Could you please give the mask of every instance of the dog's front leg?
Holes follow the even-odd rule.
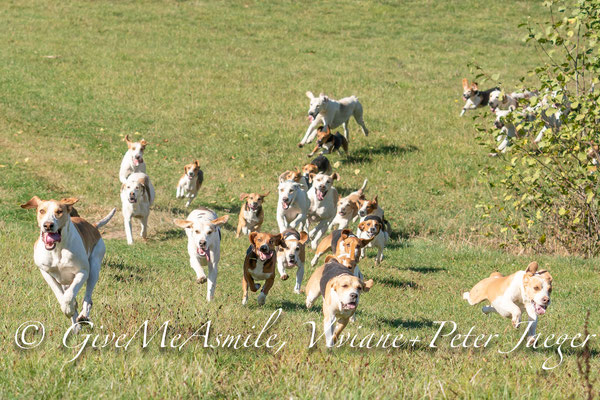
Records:
[[[316,250],[319,241],[323,235],[326,230],[328,225],[328,221],[324,220],[321,220],[317,225],[313,231],[314,232],[312,238],[311,245],[312,250]]]
[[[302,211],[298,214],[298,215],[290,224],[291,227],[298,230],[300,224],[306,221],[306,213]],[[284,227],[284,229],[282,231],[286,229]]]
[[[307,155],[308,158],[309,156],[309,158],[313,156],[318,150],[319,149],[319,145],[316,145],[312,151],[312,152]]]
[[[376,257],[375,264],[377,267],[382,262],[383,258],[383,247],[379,247],[378,249],[378,253]]]
[[[347,139],[345,140],[349,140],[349,134],[348,125],[348,121],[346,121],[342,124],[344,132],[344,137]]]
[[[61,303],[61,308],[64,314],[68,317],[73,317],[76,313],[76,297],[79,291],[87,279],[88,275],[87,271],[85,272],[80,272],[76,273],[72,282],[70,286],[64,292],[63,297]]]
[[[326,342],[326,346],[329,348],[333,347],[334,343],[333,335],[334,333],[334,325],[336,321],[335,316],[331,313],[324,311],[324,330]]]
[[[287,280],[288,278],[284,263],[284,258],[279,258],[278,256],[277,263],[277,268],[279,273],[282,280]]]
[[[214,299],[214,294],[216,287],[218,272],[218,264],[216,263],[209,262],[208,269],[209,267],[209,271],[207,287],[207,301],[209,302]]]
[[[339,336],[348,323],[350,319],[339,319],[336,326],[332,336],[332,341],[334,345],[336,343]],[[355,317],[353,313],[352,318]]]
[[[129,245],[133,245],[132,228],[131,215],[124,215],[124,226],[127,242]]]
[[[305,134],[305,135],[301,141],[298,145],[298,147],[302,147],[306,144],[311,142],[314,138],[316,134],[316,129],[320,118],[317,116],[311,123],[308,128]]]
[[[274,276],[274,273],[271,277],[266,280],[262,290],[257,299],[258,304],[260,305],[264,305],[266,300],[266,298],[270,290],[274,283],[275,274]]]
[[[42,270],[40,270],[41,273],[44,279],[50,287],[55,295],[60,304],[61,303],[63,299],[64,292],[62,287],[51,275],[46,272]]]
[[[296,276],[296,282],[295,286],[294,291],[296,294],[300,294],[301,284],[303,279],[304,271],[304,263],[302,262],[298,262],[298,264]]]
[[[280,232],[284,232],[287,227],[287,223],[286,218],[283,214],[283,212],[277,212],[277,221],[279,229]]]
[[[204,271],[201,265],[197,256],[195,255],[190,255],[190,266],[192,267],[196,274],[197,278],[196,282],[200,284],[201,284],[205,283],[207,279]]]
[[[140,220],[141,224],[141,228],[140,235],[143,239],[146,239],[147,237],[148,216],[148,214],[145,214]]]

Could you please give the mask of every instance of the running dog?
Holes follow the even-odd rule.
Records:
[[[355,120],[361,127],[363,133],[367,137],[369,132],[363,120],[363,109],[361,104],[356,96],[351,96],[337,101],[328,97],[321,93],[317,98],[311,92],[307,90],[306,94],[310,101],[308,116],[310,123],[305,135],[297,147],[302,147],[313,140],[316,134],[316,129],[319,125],[323,125],[330,129],[334,129],[342,125],[344,130],[345,140],[349,140],[348,122],[352,115]]]
[[[207,288],[207,302],[213,300],[216,287],[220,257],[221,228],[229,219],[228,215],[218,217],[214,211],[203,207],[200,207],[190,213],[185,220],[175,219],[174,223],[178,226],[185,229],[186,234],[188,238],[188,244],[187,248],[191,267],[196,273],[197,279],[197,283],[202,284],[208,281]],[[208,280],[203,268],[208,266]]]
[[[552,290],[552,277],[547,270],[538,271],[538,262],[531,262],[525,271],[518,271],[506,277],[495,271],[487,278],[479,282],[468,292],[463,293],[463,298],[468,301],[470,305],[475,305],[486,300],[490,301],[490,306],[483,306],[482,311],[486,314],[495,312],[506,318],[511,318],[513,327],[517,328],[520,324],[523,311],[528,315],[530,323],[528,334],[528,343],[535,341],[535,333],[539,316],[545,314],[550,301],[550,297]]]
[[[328,230],[330,230],[337,225],[337,229],[343,229],[347,227],[351,221],[354,222],[358,217],[358,211],[361,200],[365,200],[364,193],[368,180],[369,179],[365,179],[361,188],[345,197],[339,199],[337,205],[337,211],[335,217],[329,225]]]
[[[187,208],[196,196],[203,183],[203,172],[199,166],[199,161],[195,160],[194,162],[184,166],[184,173],[181,177],[178,183],[176,197],[181,198],[187,197],[188,199],[185,206]]]
[[[289,228],[292,228],[300,231],[307,230],[307,217],[310,204],[307,194],[299,183],[291,181],[284,181],[279,184],[278,189],[277,220],[279,231],[282,232]]]
[[[254,281],[266,281],[257,299],[258,305],[264,305],[267,296],[274,282],[275,274],[275,268],[277,256],[277,248],[280,247],[286,248],[286,244],[280,233],[276,235],[265,233],[251,232],[249,238],[251,244],[247,251],[243,267],[242,288],[243,293],[242,300],[242,304],[245,305],[248,299],[248,289],[255,293],[262,286]]]
[[[384,222],[381,218],[375,215],[368,215],[358,226],[358,237],[364,239],[369,239],[370,241],[367,245],[361,249],[361,256],[365,258],[365,248],[371,247],[375,247],[378,249],[378,253],[375,259],[375,266],[379,265],[383,259],[383,251],[389,239],[389,233],[386,231]]]
[[[263,205],[264,199],[270,192],[263,193],[265,194],[253,193],[242,193],[240,196],[240,201],[244,201],[239,213],[237,230],[236,233],[236,238],[240,238],[240,233],[246,236],[252,232],[259,231],[264,219],[264,213],[262,205]]]
[[[300,233],[293,229],[289,229],[282,232],[282,239],[285,243],[285,247],[280,247],[277,252],[277,264],[279,273],[282,280],[288,280],[288,275],[286,269],[297,267],[296,276],[296,283],[294,289],[295,294],[299,294],[304,274],[305,252],[305,244],[308,239],[308,234],[304,231]]]
[[[326,154],[330,154],[336,151],[341,154],[341,150],[343,149],[347,157],[348,154],[348,142],[345,137],[338,132],[332,135],[329,127],[320,126],[317,131],[317,143],[315,147],[312,152],[307,155],[307,157],[311,157],[319,150],[317,149],[322,148],[321,155]]]
[[[92,294],[99,277],[102,261],[105,254],[106,248],[100,233],[98,229],[107,224],[115,214],[116,208],[94,225],[79,217],[72,206],[79,200],[75,198],[66,198],[59,201],[53,200],[42,200],[35,195],[26,203],[20,206],[24,209],[37,209],[37,222],[40,230],[40,234],[34,245],[34,260],[43,277],[54,293],[61,307],[62,312],[71,319],[75,332],[79,331],[80,327],[79,322],[88,321],[92,305]],[[77,295],[85,282],[86,288],[81,313],[77,314]]]
[[[141,237],[147,239],[148,221],[150,212],[150,208],[153,203],[155,196],[154,188],[148,176],[145,173],[137,172],[130,175],[122,186],[120,195],[122,204],[122,210],[124,221],[124,226],[128,245],[133,245],[132,226],[132,218],[140,219],[141,225]]]
[[[336,207],[339,196],[337,190],[332,186],[334,179],[339,181],[340,177],[338,173],[334,173],[331,175],[319,174],[315,175],[310,175],[313,183],[307,194],[310,201],[310,207],[308,213],[308,220],[310,225],[317,224],[309,233],[311,240],[311,246],[313,250],[316,249],[318,242],[326,231],[329,225],[336,215]]]
[[[323,173],[327,175],[332,175],[332,167],[328,159],[323,155],[319,155],[308,164],[304,165],[302,169],[302,174],[306,181],[308,188],[312,182],[310,177],[312,173],[313,174]]]
[[[490,94],[495,91],[500,89],[496,87],[483,91],[479,91],[477,83],[473,82],[469,85],[467,78],[462,79],[463,91],[463,99],[465,103],[460,114],[461,118],[467,110],[471,110],[487,106],[489,102]]]
[[[122,160],[119,173],[119,178],[121,183],[124,185],[129,175],[138,172],[146,173],[146,165],[143,157],[143,153],[148,143],[143,139],[139,142],[132,142],[129,137],[129,135],[125,135],[125,140],[129,149],[125,154]]]

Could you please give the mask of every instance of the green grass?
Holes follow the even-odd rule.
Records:
[[[556,351],[523,349],[504,356],[496,351],[516,342],[521,334],[499,315],[484,317],[477,307],[467,307],[460,293],[494,270],[510,274],[535,258],[552,272],[555,282],[552,305],[537,327],[542,335],[582,332],[586,309],[592,310],[590,329],[598,333],[598,261],[547,255],[520,256],[503,252],[481,234],[484,229],[475,205],[494,195],[478,178],[480,167],[494,162],[476,142],[472,119],[459,117],[462,76],[468,76],[469,60],[501,75],[509,87],[541,60],[533,48],[522,44],[518,23],[543,17],[542,6],[531,2],[250,2],[53,2],[13,1],[0,4],[0,120],[0,256],[0,287],[3,305],[0,320],[0,397],[85,398],[91,397],[310,398],[466,397],[473,398],[577,398],[584,395],[573,350],[556,370],[544,371],[540,365]],[[295,147],[307,127],[305,90],[327,93],[336,98],[354,94],[360,97],[371,134],[367,139],[351,121],[350,158],[332,156],[342,179],[336,186],[343,194],[355,189],[368,177],[368,196],[377,194],[396,233],[381,267],[374,268],[371,257],[360,264],[365,276],[375,279],[375,288],[362,299],[356,322],[347,327],[345,334],[401,334],[425,340],[413,348],[385,350],[306,348],[310,334],[305,322],[314,321],[321,332],[320,306],[306,311],[303,296],[293,295],[293,282],[277,280],[262,309],[251,295],[248,307],[241,307],[241,271],[247,240],[233,238],[240,192],[271,190],[265,206],[265,229],[275,231],[276,178],[283,170],[304,164],[308,150]],[[125,244],[120,213],[106,228],[107,254],[94,296],[93,319],[99,333],[132,333],[147,319],[153,331],[170,319],[170,335],[188,335],[211,319],[214,333],[256,334],[272,312],[281,307],[284,314],[271,330],[289,343],[281,351],[204,349],[198,339],[180,351],[134,345],[127,351],[111,349],[87,350],[75,363],[68,362],[78,351],[62,347],[62,336],[69,324],[32,261],[32,246],[37,233],[34,214],[17,207],[35,194],[43,198],[79,197],[79,213],[94,222],[119,203],[118,167],[125,148],[122,136],[136,132],[150,142],[145,158],[157,193],[148,243]],[[215,301],[209,305],[188,264],[185,235],[170,221],[187,213],[175,198],[175,186],[184,163],[198,157],[206,179],[196,204],[233,216],[223,235],[221,263]],[[456,320],[460,332],[499,333],[503,337],[486,349],[455,350],[443,340],[437,350],[427,348],[440,320]],[[46,328],[46,341],[35,350],[21,351],[14,344],[14,330],[26,320],[41,320]],[[591,341],[594,372],[598,374],[598,341]]]

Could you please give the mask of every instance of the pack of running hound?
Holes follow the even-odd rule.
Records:
[[[303,147],[316,139],[316,145],[307,156],[311,158],[320,151],[318,155],[305,165],[281,172],[277,183],[277,200],[276,217],[278,232],[262,232],[261,228],[265,217],[263,203],[270,193],[241,193],[236,238],[246,237],[249,243],[240,272],[242,278],[241,303],[247,304],[250,292],[257,293],[256,302],[263,306],[278,274],[281,281],[286,281],[293,270],[297,272],[293,292],[306,294],[306,307],[310,309],[318,298],[322,298],[323,323],[327,347],[333,347],[342,330],[354,317],[361,294],[370,290],[375,282],[371,279],[366,280],[359,268],[369,246],[377,249],[374,263],[378,267],[383,260],[383,251],[390,238],[391,228],[376,195],[370,199],[365,196],[367,178],[360,188],[341,198],[333,184],[341,179],[325,155],[335,152],[348,155],[349,149],[349,121],[352,116],[366,137],[369,133],[363,119],[363,107],[356,96],[335,100],[323,94],[315,96],[310,92],[305,92],[310,101],[308,113],[309,126],[298,147]],[[55,294],[63,313],[71,319],[72,331],[77,333],[89,319],[92,306],[92,294],[98,279],[106,248],[99,230],[115,216],[116,208],[110,211],[106,217],[93,224],[80,217],[75,208],[78,199],[43,200],[35,196],[20,206],[25,209],[36,209],[40,234],[34,246],[34,260],[45,280]],[[526,313],[530,322],[530,339],[534,338],[538,315],[544,314],[550,302],[552,279],[548,271],[538,269],[537,263],[531,263],[526,269],[507,276],[495,273],[476,284],[463,298],[472,305],[487,301],[491,304],[482,308],[485,313],[495,312],[510,319],[516,328],[520,323],[522,312]],[[207,302],[215,297],[221,248],[222,226],[228,222],[229,215],[218,216],[215,211],[199,206],[184,219],[174,219],[174,224],[186,231],[189,262],[196,275],[196,281],[207,286]],[[142,238],[147,238],[149,217],[156,194],[146,168],[144,152],[149,143],[144,140],[134,141],[125,135],[127,149],[119,169],[120,193],[126,242],[133,245],[132,220],[140,220]],[[199,161],[195,160],[185,166],[176,186],[176,198],[185,199],[187,208],[199,194],[204,178]],[[494,110],[511,106],[512,96],[500,96],[497,89],[480,92],[475,84],[468,85],[465,79],[465,106],[461,115],[467,110],[488,105]],[[310,262],[311,274],[303,290],[307,246],[314,252]],[[77,295],[85,283],[86,288],[81,311],[78,311]],[[342,125],[343,134],[331,132]],[[318,260],[327,253],[323,262]]]

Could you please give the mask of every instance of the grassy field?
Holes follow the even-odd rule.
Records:
[[[523,44],[517,25],[528,17],[542,19],[542,6],[534,2],[267,2],[130,2],[37,2],[25,0],[0,3],[0,256],[1,313],[0,318],[0,398],[117,398],[340,398],[439,397],[496,398],[580,398],[584,393],[573,349],[559,367],[543,371],[543,362],[557,363],[556,349],[520,349],[504,356],[497,351],[514,346],[522,334],[498,315],[486,317],[461,299],[461,293],[494,270],[510,274],[535,259],[552,272],[556,284],[551,306],[537,327],[542,335],[583,333],[585,311],[591,309],[590,330],[598,334],[598,259],[505,253],[482,236],[483,225],[474,205],[494,195],[477,177],[482,165],[495,162],[476,141],[471,117],[459,118],[462,77],[469,75],[469,60],[501,75],[508,88],[542,59],[532,48]],[[308,150],[295,147],[307,127],[308,90],[337,98],[356,94],[363,104],[370,135],[365,138],[352,120],[349,157],[330,156],[342,178],[336,187],[344,194],[356,189],[368,177],[368,196],[377,194],[395,231],[382,266],[373,267],[373,251],[360,267],[366,277],[375,279],[375,287],[362,298],[356,321],[344,332],[361,336],[388,334],[423,340],[397,350],[342,348],[327,352],[322,342],[308,350],[311,320],[322,330],[320,306],[306,311],[303,297],[292,293],[293,282],[277,280],[262,309],[252,295],[246,308],[241,306],[241,271],[248,240],[234,238],[240,192],[271,190],[265,206],[265,230],[276,231],[276,178],[282,171],[305,163]],[[281,351],[261,349],[204,349],[200,338],[181,349],[160,349],[157,340],[144,350],[138,341],[127,350],[88,348],[75,362],[69,362],[79,350],[63,347],[62,337],[69,324],[33,262],[32,246],[37,234],[34,213],[17,207],[35,194],[43,198],[79,197],[78,212],[93,222],[120,204],[118,170],[126,145],[121,141],[126,133],[149,141],[145,159],[157,193],[147,243],[137,239],[133,246],[126,246],[120,212],[104,230],[107,252],[91,310],[97,333],[134,333],[147,319],[153,332],[170,319],[169,336],[190,335],[210,319],[213,333],[256,335],[274,310],[283,309],[277,324],[269,330],[287,343]],[[183,165],[198,157],[206,179],[195,205],[203,205],[232,216],[223,233],[221,263],[215,301],[207,305],[204,286],[198,286],[188,262],[185,234],[170,221],[188,214],[174,193]],[[427,347],[442,320],[456,321],[459,333],[498,333],[501,337],[486,349],[452,349],[449,338],[440,339],[437,349]],[[47,336],[40,347],[21,351],[14,343],[15,330],[27,320],[43,321]],[[592,366],[598,375],[598,338],[591,341]],[[69,345],[83,341],[82,334]]]

